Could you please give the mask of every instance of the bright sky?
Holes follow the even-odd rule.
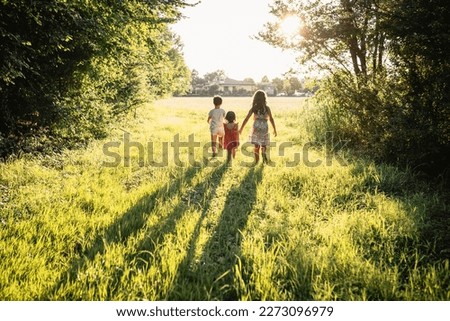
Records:
[[[184,45],[184,55],[186,63],[191,70],[196,69],[200,75],[220,69],[224,70],[228,77],[238,80],[250,77],[259,82],[265,74],[271,79],[280,77],[292,67],[295,67],[295,58],[293,54],[271,46],[264,42],[252,38],[262,30],[265,23],[275,18],[269,13],[269,4],[272,0],[203,0],[197,6],[184,9],[183,13],[186,17],[173,26],[173,31],[180,36]]]

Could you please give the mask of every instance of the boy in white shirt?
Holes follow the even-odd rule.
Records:
[[[222,102],[222,98],[219,96],[215,96],[213,99],[213,103],[215,107],[214,109],[210,110],[207,121],[210,125],[211,138],[213,157],[217,155],[216,143],[217,137],[219,142],[219,147],[222,148],[224,132],[224,127],[223,122],[224,124],[225,110],[221,109]]]

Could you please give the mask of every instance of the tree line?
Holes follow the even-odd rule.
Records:
[[[450,33],[450,3],[445,0],[302,0],[281,0],[273,2],[270,10],[279,20],[265,24],[264,30],[259,33],[259,38],[277,47],[295,49],[304,64],[310,64],[323,71],[327,71],[329,76],[322,84],[318,96],[321,109],[316,125],[318,140],[327,131],[332,131],[343,140],[349,141],[352,146],[377,159],[413,167],[424,172],[449,176],[450,168],[450,51]],[[281,32],[280,24],[284,18],[291,15],[299,17],[303,22],[296,35],[288,37]]]
[[[106,0],[86,1],[77,0],[71,1],[55,0],[41,1],[21,0],[7,1],[0,1],[0,157],[19,150],[40,150],[74,146],[106,135],[108,124],[122,115],[126,114],[150,99],[187,90],[190,82],[190,72],[183,61],[181,41],[169,29],[169,24],[180,18],[180,8],[189,5],[180,0],[161,1],[153,0],[111,1]]]
[[[300,92],[307,93],[313,93],[317,91],[319,87],[319,83],[316,78],[308,77],[304,79],[299,79],[294,72],[288,71],[281,77],[276,77],[270,80],[268,76],[263,76],[260,81],[255,81],[255,79],[248,77],[242,80],[242,82],[252,84],[258,89],[266,90],[270,88],[267,93],[270,95],[285,94],[290,96]],[[192,95],[209,96],[217,94],[221,94],[218,90],[217,84],[229,77],[224,70],[219,69],[215,71],[207,72],[202,77],[198,71],[194,69],[191,72],[191,90],[187,93]],[[248,94],[254,94],[252,92]]]

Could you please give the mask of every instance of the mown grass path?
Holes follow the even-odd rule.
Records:
[[[68,151],[63,155],[33,158],[26,156],[0,164],[1,207],[0,220],[0,299],[5,300],[445,300],[450,300],[449,247],[450,224],[447,199],[444,193],[418,180],[409,172],[340,154],[333,157],[308,142],[309,119],[314,110],[312,103],[304,99],[272,98],[269,102],[273,110],[279,133],[271,150],[272,166],[248,166],[251,160],[245,150],[239,152],[233,166],[224,166],[225,155],[213,161],[207,155],[209,135],[206,117],[212,104],[210,98],[175,98],[160,101],[138,111],[138,118],[122,121],[107,140],[94,143],[85,150]],[[246,114],[251,98],[225,98],[223,108],[236,111],[240,122]],[[173,141],[187,142],[191,136],[201,145],[192,149],[186,147],[174,148]],[[131,143],[130,153],[124,149],[125,141]],[[279,145],[288,143],[282,153]]]

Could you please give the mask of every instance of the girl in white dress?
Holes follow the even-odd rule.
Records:
[[[241,134],[244,127],[251,116],[254,115],[254,121],[251,132],[250,137],[250,141],[254,146],[254,151],[255,163],[259,163],[259,153],[260,149],[264,163],[268,163],[268,159],[266,153],[267,148],[270,144],[270,138],[268,128],[268,122],[269,120],[273,128],[275,138],[277,135],[276,126],[270,109],[267,105],[267,99],[266,94],[263,90],[259,90],[254,93],[252,106],[243,122],[239,132]]]

